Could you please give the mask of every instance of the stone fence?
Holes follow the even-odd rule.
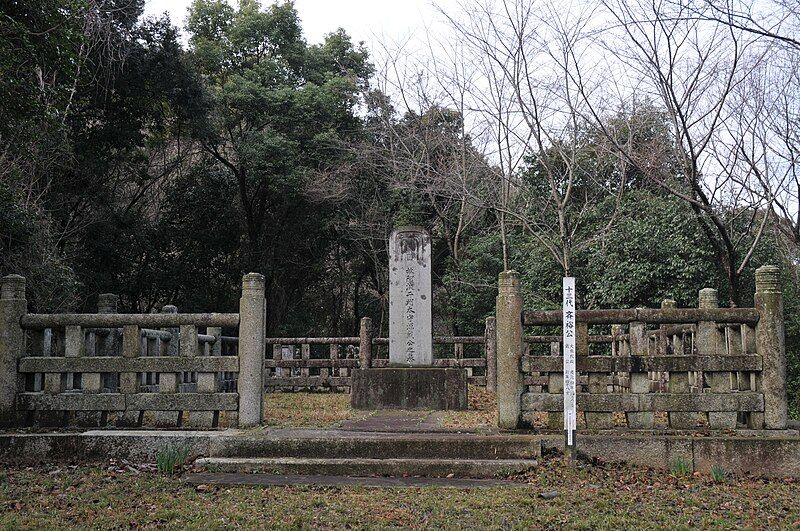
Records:
[[[7,426],[36,424],[45,425],[75,424],[101,426],[112,424],[120,426],[254,426],[261,423],[263,410],[263,373],[265,308],[263,276],[251,273],[243,277],[239,314],[182,314],[170,305],[158,314],[116,314],[116,297],[108,294],[100,296],[97,314],[28,314],[25,293],[25,278],[14,275],[4,277],[0,285],[0,423]],[[227,345],[237,344],[235,355],[221,356]],[[223,329],[237,329],[238,337],[222,336]]]
[[[238,314],[187,314],[169,306],[154,314],[117,314],[114,295],[101,295],[97,314],[29,314],[27,308],[24,278],[12,274],[0,280],[0,425],[61,424],[186,427],[255,426],[262,422],[264,391],[300,389],[346,391],[350,386],[352,368],[388,366],[387,338],[374,337],[370,318],[362,319],[358,337],[265,338],[264,280],[260,274],[244,275]],[[584,428],[637,428],[785,429],[787,421],[786,381],[782,303],[777,268],[766,266],[757,270],[755,308],[719,308],[715,289],[701,289],[698,308],[679,309],[669,299],[658,309],[577,310],[578,406]],[[524,311],[518,275],[511,271],[501,273],[495,318],[487,319],[484,336],[433,338],[438,350],[434,365],[467,369],[470,382],[497,391],[499,427],[513,429],[532,423],[562,428],[561,311]]]
[[[271,356],[265,360],[265,387],[267,391],[312,389],[349,392],[352,369],[364,367],[385,367],[389,366],[388,353],[388,337],[373,337],[371,318],[362,318],[359,337],[266,338],[266,344],[272,346]],[[434,366],[463,368],[467,371],[469,383],[494,389],[496,381],[495,370],[495,319],[491,317],[486,320],[484,336],[466,336],[434,337]]]
[[[264,387],[266,392],[307,390],[317,391],[349,392],[352,378],[351,369],[363,367],[387,367],[389,363],[387,350],[389,341],[387,337],[373,337],[371,319],[366,317],[361,319],[359,336],[328,337],[265,337],[266,357],[264,364]],[[463,368],[467,371],[469,384],[495,389],[496,381],[496,345],[494,317],[488,317],[485,324],[484,336],[434,336],[433,341],[435,353],[434,366]],[[222,355],[236,355],[238,348],[238,338],[223,336]],[[236,389],[236,373],[220,373],[220,387]]]
[[[621,427],[644,429],[667,427],[675,429],[716,428],[786,429],[787,419],[786,378],[782,296],[779,286],[779,270],[773,266],[764,266],[756,272],[755,308],[719,308],[716,289],[700,289],[698,308],[677,309],[674,301],[665,300],[660,309],[577,310],[576,319],[577,406],[579,411],[579,427],[598,429]],[[524,311],[518,274],[509,270],[501,274],[497,302],[497,357],[499,426],[511,429],[541,421],[551,429],[563,429],[563,366],[559,330],[562,320],[562,311]],[[551,335],[525,336],[524,327],[549,330]]]

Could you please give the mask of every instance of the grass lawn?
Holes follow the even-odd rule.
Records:
[[[275,527],[282,528],[414,527],[475,528],[687,528],[797,528],[800,524],[800,483],[785,481],[768,482],[736,477],[717,484],[708,477],[675,478],[661,472],[623,467],[595,466],[573,469],[565,467],[559,459],[549,459],[535,472],[519,479],[520,486],[470,490],[438,488],[376,489],[357,487],[225,487],[185,485],[176,477],[165,477],[149,471],[136,472],[124,466],[44,466],[33,469],[3,469],[0,473],[0,528],[166,527],[171,528]],[[555,498],[547,500],[539,494],[557,491]]]

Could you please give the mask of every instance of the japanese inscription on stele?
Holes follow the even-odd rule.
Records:
[[[431,366],[433,361],[431,307],[431,242],[429,232],[417,227],[399,227],[392,232],[389,244],[389,340],[389,356],[391,365],[412,366]]]

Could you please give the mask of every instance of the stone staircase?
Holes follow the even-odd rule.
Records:
[[[261,433],[245,433],[239,436],[222,438],[210,446],[210,456],[195,460],[194,467],[195,471],[228,474],[267,474],[272,475],[373,477],[378,476],[446,478],[498,478],[525,471],[535,466],[541,454],[541,437],[521,434],[410,433],[379,433],[327,430],[274,430]]]

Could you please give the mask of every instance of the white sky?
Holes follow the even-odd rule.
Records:
[[[320,43],[325,35],[341,27],[345,29],[355,42],[364,41],[369,49],[376,37],[384,37],[393,41],[406,39],[416,33],[423,32],[426,25],[440,18],[432,0],[295,0],[295,6],[302,21],[302,25],[307,41],[311,44]],[[173,25],[183,27],[191,0],[146,0],[145,15],[158,15],[166,11],[169,12]],[[455,6],[458,0],[438,0],[438,4],[444,7]],[[262,5],[269,5],[272,0],[261,0]],[[228,0],[232,5],[236,5],[236,0]]]

